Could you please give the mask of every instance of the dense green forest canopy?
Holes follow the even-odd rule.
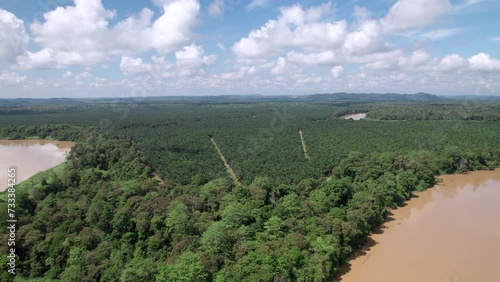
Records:
[[[435,175],[493,168],[500,166],[500,121],[494,116],[499,114],[500,104],[493,102],[448,101],[423,94],[416,96],[383,96],[371,101],[359,99],[345,100],[348,94],[312,95],[309,101],[273,101],[247,100],[239,101],[128,103],[61,103],[0,106],[0,139],[40,138],[78,141],[60,173],[47,172],[43,181],[33,187],[18,186],[19,220],[18,244],[19,276],[29,279],[80,281],[325,281],[336,274],[339,266],[346,262],[353,250],[363,245],[369,233],[385,219],[388,207],[398,207],[411,197],[413,191],[426,189],[436,183]],[[367,112],[369,118],[359,121],[340,119],[343,114]],[[220,153],[238,177],[238,182],[231,179]],[[299,131],[303,134],[309,158],[305,157]],[[3,271],[1,281],[12,279]],[[6,246],[0,245],[0,252],[6,253]],[[5,243],[7,234],[1,233]],[[5,219],[0,227],[5,230]]]

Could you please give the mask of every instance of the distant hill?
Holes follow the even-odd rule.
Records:
[[[373,93],[322,93],[324,94],[301,95],[270,96],[264,95],[231,95],[209,96],[165,96],[132,98],[54,98],[40,99],[28,98],[6,99],[0,99],[0,107],[5,106],[53,105],[103,104],[139,104],[162,103],[240,103],[263,102],[313,102],[317,103],[328,102],[372,102],[376,101],[385,102],[410,102],[460,100],[500,100],[500,96],[481,96],[477,95],[459,96],[441,96],[425,93],[407,94],[387,93],[383,94]]]
[[[384,94],[370,93],[359,93],[355,94],[351,93],[335,93],[333,94],[317,94],[308,96],[307,100],[316,101],[320,102],[321,101],[432,101],[445,100],[445,97],[425,93],[409,94],[404,94],[388,93]]]

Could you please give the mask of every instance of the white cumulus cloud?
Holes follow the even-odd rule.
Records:
[[[165,57],[151,56],[151,62],[147,63],[141,58],[132,57],[128,56],[122,56],[120,64],[120,69],[123,74],[130,75],[147,76],[157,80],[164,78],[176,76],[175,67],[165,59]]]
[[[500,69],[500,60],[495,59],[491,58],[489,54],[484,53],[480,53],[478,54],[473,56],[469,58],[469,62],[471,67],[471,69],[479,71],[499,71]]]
[[[409,57],[401,56],[399,60],[399,65],[403,67],[416,67],[421,66],[432,60],[432,55],[427,52],[424,50],[415,50]]]
[[[178,76],[184,76],[198,74],[203,72],[203,68],[212,65],[216,59],[216,55],[211,55],[205,56],[203,47],[193,44],[184,47],[175,53],[176,62],[175,66],[171,64],[163,57],[152,56],[151,62],[145,62],[141,57],[122,56],[120,64],[120,69],[124,75],[147,75],[157,79]]]
[[[199,68],[203,66],[207,66],[213,64],[216,59],[215,55],[204,56],[204,49],[200,46],[193,44],[184,47],[183,49],[176,52],[175,53],[176,62],[178,67],[191,69],[194,68]]]
[[[333,78],[339,78],[344,70],[345,69],[341,66],[336,66],[332,68],[331,68],[330,72]]]
[[[452,54],[444,57],[443,57],[439,63],[438,68],[445,71],[453,71],[457,70],[462,69],[468,66],[468,61],[456,54]]]
[[[29,36],[27,35],[23,21],[19,19],[13,14],[7,11],[0,9],[0,63],[3,61],[11,62],[15,61],[16,57],[24,52],[25,46],[29,40]]]
[[[204,53],[204,49],[200,46],[194,44],[194,43],[189,46],[185,46],[182,50],[175,52],[176,64],[179,71],[181,75],[190,75],[195,73],[203,67],[211,65],[215,62],[217,56],[213,55],[205,56]]]
[[[191,30],[197,23],[200,10],[200,3],[196,0],[173,0],[155,1],[162,8],[162,14],[153,21],[154,12],[146,7],[139,13],[119,22],[112,27],[110,21],[116,17],[116,11],[106,9],[100,0],[74,0],[74,6],[59,7],[44,14],[42,22],[35,22],[30,26],[33,37],[33,41],[43,48],[36,52],[26,53],[18,59],[21,68],[30,69],[43,65],[34,59],[46,56],[50,53],[53,66],[63,65],[93,65],[104,61],[111,56],[128,56],[153,49],[161,54],[177,51],[191,40],[192,34]]]
[[[451,11],[453,7],[449,1],[450,0],[398,0],[390,9],[387,15],[379,21],[382,26],[385,33],[390,33],[401,32],[429,25],[433,23],[438,19]]]
[[[372,53],[384,50],[386,46],[382,40],[381,33],[381,28],[377,21],[373,20],[367,20],[358,24],[357,28],[352,32],[348,34],[343,46],[344,51],[349,54],[359,54]]]
[[[27,76],[25,75],[21,75],[15,72],[5,71],[5,70],[0,73],[0,82],[4,84],[12,85],[16,85],[23,82],[27,79]]]
[[[137,75],[150,73],[153,69],[153,65],[150,63],[144,63],[142,58],[137,58],[128,56],[124,56],[121,58],[120,67],[121,71],[125,74],[130,75]]]
[[[330,22],[323,21],[324,17],[331,12],[331,4],[318,5],[304,10],[300,5],[296,5],[281,8],[281,13],[277,20],[270,20],[263,26],[259,29],[251,31],[248,36],[241,39],[233,45],[232,50],[238,57],[245,58],[263,58],[280,52],[289,48],[299,48],[308,51],[320,51],[328,49],[337,48],[342,45],[347,33],[347,24],[345,20]]]
[[[279,75],[285,73],[286,67],[286,59],[282,57],[279,57],[277,61],[275,66],[271,69],[271,73],[275,75]]]

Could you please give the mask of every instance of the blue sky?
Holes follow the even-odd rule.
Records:
[[[426,92],[444,95],[500,95],[500,30],[500,0],[412,0],[352,1],[182,0],[122,1],[116,0],[12,0],[0,2],[0,98],[33,97],[111,97],[180,95],[222,95],[233,94],[294,95],[331,92],[392,92],[407,93]]]

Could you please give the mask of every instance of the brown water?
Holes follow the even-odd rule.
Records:
[[[341,117],[341,118],[346,119],[360,120],[366,118],[367,113],[357,113],[359,114],[346,115]]]
[[[500,282],[500,170],[474,172],[464,175],[441,176],[444,181],[435,187],[424,192],[417,193],[407,206],[393,210],[388,222],[372,236],[364,250],[358,252],[354,259],[342,269],[343,275],[332,281],[354,282]]]
[[[16,178],[17,184],[25,180],[37,173],[51,168],[63,162],[67,154],[75,143],[71,142],[59,141],[33,140],[17,140],[13,141],[9,140],[0,140],[0,191],[3,191],[7,186],[7,171],[9,167],[16,167]]]

